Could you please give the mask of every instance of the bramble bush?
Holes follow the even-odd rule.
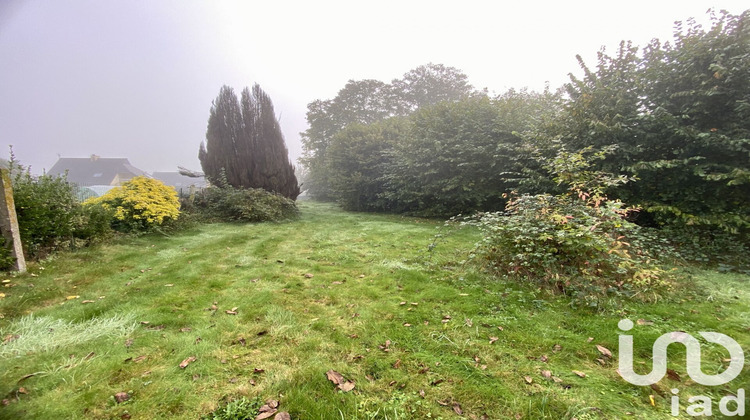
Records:
[[[140,176],[125,182],[122,186],[113,189],[100,197],[90,199],[84,202],[84,206],[93,208],[99,206],[106,211],[112,211],[112,226],[116,231],[131,232],[140,232],[152,230],[167,222],[177,220],[180,213],[180,204],[176,191],[157,180]]]
[[[517,196],[510,199],[504,212],[483,213],[462,222],[479,227],[483,238],[477,244],[470,257],[492,271],[518,279],[527,280],[569,295],[575,303],[594,307],[600,306],[604,298],[613,296],[655,296],[669,286],[670,275],[649,256],[648,250],[633,246],[633,239],[644,242],[640,227],[625,218],[633,210],[617,200],[608,200],[604,192],[607,187],[631,181],[623,177],[614,177],[606,173],[589,171],[588,149],[575,153],[561,152],[549,165],[550,171],[556,175],[556,182],[568,186],[568,193],[555,196],[546,194]],[[603,159],[604,151],[592,155],[593,159]]]

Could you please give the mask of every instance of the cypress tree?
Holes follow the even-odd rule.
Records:
[[[199,157],[203,171],[209,180],[217,184],[222,178],[222,172],[227,185],[238,188],[260,188],[280,194],[293,200],[299,195],[300,190],[282,133],[270,98],[256,83],[252,89],[245,88],[242,92],[239,100],[231,87],[223,86],[211,107],[205,143],[200,146]]]

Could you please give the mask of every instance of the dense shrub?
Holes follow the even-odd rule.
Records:
[[[602,193],[607,184],[627,182],[600,172],[588,172],[589,163],[582,153],[569,154],[562,152],[549,166],[559,182],[567,185],[569,193],[556,196],[545,194],[514,197],[508,202],[505,212],[482,213],[468,222],[480,228],[483,238],[477,245],[472,257],[494,272],[505,274],[515,278],[533,281],[543,286],[561,291],[571,296],[576,303],[585,303],[590,306],[598,306],[604,296],[615,294],[629,296],[657,292],[668,286],[668,274],[651,259],[646,251],[633,246],[630,240],[641,239],[640,227],[625,219],[629,211],[622,202],[608,200]],[[596,154],[594,158],[601,158],[604,154]]]
[[[178,219],[180,204],[175,190],[154,179],[143,177],[135,177],[125,183],[120,187],[111,190],[101,197],[90,199],[84,202],[85,207],[100,206],[105,210],[112,211],[112,227],[119,231],[130,232],[147,231],[163,224],[164,222]]]
[[[74,188],[62,177],[45,175],[34,177],[30,173],[15,166],[11,166],[15,205],[18,221],[20,234],[26,256],[31,259],[37,258],[50,250],[60,247],[64,243],[70,241],[73,236],[76,226],[74,214],[79,204],[76,198]]]
[[[33,176],[11,160],[12,181],[14,192],[14,199],[20,234],[26,258],[31,260],[40,258],[56,249],[84,245],[107,237],[112,232],[109,226],[112,215],[103,208],[90,208],[80,205],[77,188],[68,182],[64,176],[53,176],[47,175]],[[11,266],[5,262],[10,261],[4,254],[0,254],[0,269],[5,269]]]
[[[277,194],[271,193],[262,189],[251,189],[235,188],[230,186],[220,187],[213,186],[205,189],[183,200],[184,206],[188,213],[193,214],[206,221],[258,222],[267,221],[279,221],[297,217],[298,211],[294,201]]]

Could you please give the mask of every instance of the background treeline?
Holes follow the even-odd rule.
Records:
[[[644,225],[705,226],[743,232],[750,226],[750,10],[740,15],[711,13],[711,28],[704,28],[692,21],[677,24],[672,42],[653,41],[642,49],[624,41],[613,54],[601,50],[595,68],[578,59],[584,74],[555,91],[512,90],[493,98],[469,85],[466,76],[458,69],[432,64],[421,66],[389,84],[373,80],[350,81],[334,99],[310,103],[307,117],[310,128],[302,134],[305,154],[302,160],[309,172],[305,184],[313,198],[336,200],[348,210],[398,212],[427,216],[448,216],[479,211],[502,210],[506,204],[505,194],[513,190],[533,194],[561,192],[545,167],[562,150],[573,152],[589,148],[606,152],[606,158],[595,162],[596,170],[638,179],[609,189],[609,196],[643,208],[637,215],[637,222]]]

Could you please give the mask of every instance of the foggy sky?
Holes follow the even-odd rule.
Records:
[[[8,155],[7,145],[12,144],[17,158],[38,174],[61,157],[128,157],[133,165],[145,171],[175,171],[178,165],[200,170],[197,155],[199,144],[204,140],[209,109],[221,86],[227,83],[238,91],[257,82],[272,98],[293,160],[300,156],[299,132],[306,130],[306,105],[313,100],[333,98],[349,79],[371,78],[389,82],[417,66],[431,62],[460,68],[475,87],[500,93],[511,87],[541,89],[547,81],[554,89],[568,80],[567,73],[580,74],[574,55],[581,54],[591,66],[601,45],[613,50],[625,38],[643,47],[651,38],[670,39],[674,21],[695,17],[704,22],[706,9],[714,7],[738,14],[747,8],[746,1],[725,0],[541,2],[457,1],[285,1],[263,2],[171,0],[0,0],[0,158]]]

